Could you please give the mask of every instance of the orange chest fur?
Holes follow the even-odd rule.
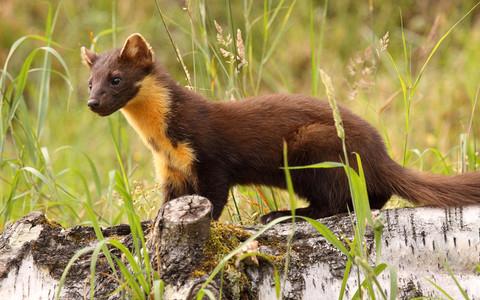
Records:
[[[167,178],[181,180],[189,179],[192,175],[192,166],[195,159],[194,151],[188,143],[182,142],[173,144],[166,134],[167,125],[166,118],[170,109],[169,105],[170,101],[168,90],[157,83],[153,77],[147,76],[140,84],[140,89],[136,97],[129,102],[121,111],[131,125],[137,132],[140,136],[145,144],[150,148],[154,156],[157,179],[162,181]]]

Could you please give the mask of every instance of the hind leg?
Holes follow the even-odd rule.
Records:
[[[310,204],[308,207],[296,209],[296,215],[303,216],[315,219],[321,218],[341,213],[347,212],[349,207],[351,208],[351,204],[348,183],[343,168],[329,168],[327,169],[315,169],[293,170],[291,172],[294,190],[298,196],[306,200]],[[272,212],[261,217],[261,222],[265,224],[277,218],[291,215],[291,211],[280,211]]]

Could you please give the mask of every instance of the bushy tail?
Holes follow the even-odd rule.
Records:
[[[429,206],[442,207],[442,208],[480,204],[480,173],[468,173],[456,175],[438,175],[412,171],[399,166],[393,170],[396,174],[392,176],[391,188],[394,194],[411,201],[416,204]]]

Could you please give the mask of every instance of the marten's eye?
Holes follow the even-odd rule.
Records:
[[[117,85],[121,82],[121,78],[118,77],[114,77],[116,78],[113,78],[111,84],[113,85]]]
[[[88,85],[88,90],[90,91],[92,88],[92,83],[89,82]]]

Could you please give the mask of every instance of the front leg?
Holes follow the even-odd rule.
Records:
[[[164,172],[161,185],[163,191],[164,203],[185,195],[189,195],[198,194],[195,182],[182,174],[181,172],[170,169],[169,168],[168,172]]]
[[[162,188],[164,197],[164,203],[185,195],[190,195],[197,194],[208,199],[212,204],[213,208],[212,215],[212,220],[218,220],[228,200],[229,185],[221,185],[213,183],[210,184],[204,181],[200,181],[197,188],[192,184],[187,181],[178,181],[172,178],[165,178],[162,184]]]
[[[171,166],[163,166],[160,168],[159,176],[162,180],[162,184],[161,184],[164,196],[164,203],[184,195],[191,195],[196,194],[205,197],[212,203],[213,207],[212,216],[213,220],[218,220],[228,199],[228,194],[230,186],[227,179],[228,177],[220,171],[209,171],[201,170],[194,175],[187,176],[181,172],[172,168]]]
[[[212,220],[218,220],[228,200],[228,194],[230,187],[229,183],[225,180],[225,176],[219,176],[220,172],[211,173],[207,176],[199,176],[198,183],[198,194],[206,198],[213,204]]]
[[[168,202],[179,197],[186,195],[190,195],[197,194],[195,191],[194,187],[188,182],[187,181],[183,182],[179,182],[168,179],[166,179],[162,184],[164,203]]]

